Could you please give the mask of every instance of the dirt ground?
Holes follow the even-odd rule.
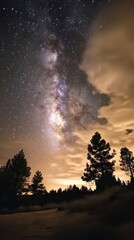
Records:
[[[111,204],[109,207],[110,208],[109,213],[102,204],[101,208],[105,211],[100,212],[100,208],[96,208],[97,205],[95,205],[95,209],[91,209],[89,214],[89,209],[84,212],[84,208],[80,213],[80,210],[75,212],[73,211],[58,211],[57,209],[29,212],[23,213],[19,213],[0,215],[0,240],[75,240],[73,239],[82,240],[101,240],[99,239],[108,240],[130,240],[134,239],[134,224],[133,211],[131,212],[128,206],[123,212],[124,206],[121,209],[121,204],[118,210],[116,207],[116,211],[111,210]],[[80,207],[78,203],[73,203],[73,209]],[[85,206],[87,209],[86,201],[84,201]],[[83,206],[81,200],[80,202],[81,206]],[[93,204],[95,200],[93,197]],[[92,201],[90,200],[90,206]]]
[[[3,240],[22,240],[20,239],[27,240],[31,239],[34,240],[40,240],[44,239],[45,240],[49,239],[54,232],[57,226],[58,227],[59,226],[65,217],[65,213],[63,212],[58,211],[56,209],[52,210],[49,210],[33,212],[22,213],[8,214],[4,215],[0,215],[0,239]]]

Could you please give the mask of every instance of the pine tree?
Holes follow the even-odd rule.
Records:
[[[6,171],[11,172],[14,180],[14,189],[15,195],[21,195],[24,191],[25,193],[25,188],[27,185],[31,172],[30,173],[31,168],[27,166],[27,161],[24,153],[22,149],[19,153],[14,156],[10,161],[10,158],[7,162],[5,167]]]
[[[32,194],[37,196],[38,195],[44,194],[46,191],[44,184],[42,183],[43,179],[42,173],[40,171],[36,171],[36,172],[33,177],[32,179],[32,183],[30,187]]]
[[[92,180],[95,184],[98,191],[99,190],[103,189],[107,186],[112,186],[115,182],[116,180],[114,176],[113,175],[115,163],[115,161],[111,159],[113,159],[115,155],[115,153],[114,149],[112,153],[110,153],[111,147],[110,149],[110,144],[105,142],[105,140],[101,138],[101,136],[97,131],[92,138],[90,142],[91,142],[88,146],[88,150],[87,159],[89,160],[90,164],[87,163],[85,168],[84,173],[82,177],[82,180],[88,182],[92,182]]]
[[[120,164],[121,170],[125,171],[125,173],[129,176],[130,176],[131,181],[133,181],[134,179],[134,157],[132,151],[131,152],[128,148],[124,147],[125,148],[121,148],[120,153]]]
[[[13,198],[15,195],[15,186],[14,175],[10,170],[5,167],[7,166],[4,166],[0,167],[0,199],[7,199],[5,200],[9,199],[10,200],[12,196]]]

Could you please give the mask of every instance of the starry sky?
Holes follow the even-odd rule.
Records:
[[[119,158],[118,153],[120,148],[125,146],[133,150],[134,132],[134,113],[133,109],[134,103],[134,97],[133,93],[134,85],[134,58],[133,54],[134,50],[134,32],[133,28],[134,16],[133,18],[134,5],[133,1],[94,0],[6,0],[0,0],[0,7],[0,119],[0,164],[5,164],[5,162],[20,150],[24,150],[29,166],[31,166],[33,175],[36,170],[40,170],[43,174],[45,184],[47,189],[65,187],[71,184],[82,185],[81,177],[85,166],[87,153],[87,145],[95,132],[99,131],[104,138],[109,141],[112,147],[117,150],[117,162]],[[116,170],[117,175],[123,178],[125,176],[120,171],[117,163]]]

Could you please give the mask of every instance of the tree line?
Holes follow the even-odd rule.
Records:
[[[44,204],[46,202],[50,202],[72,200],[76,198],[82,197],[87,194],[92,194],[92,190],[88,189],[84,186],[80,189],[74,185],[64,190],[60,189],[58,191],[52,190],[48,193],[43,183],[43,177],[41,171],[36,171],[32,179],[31,184],[29,184],[29,180],[31,173],[31,168],[29,167],[23,150],[22,150],[11,159],[9,159],[5,165],[0,167],[0,207],[4,205],[9,206],[13,206],[16,202],[21,200],[21,204],[23,205],[24,201],[35,204],[38,203]],[[115,168],[115,162],[114,158],[116,154],[115,150],[111,150],[110,144],[101,137],[100,133],[96,132],[92,137],[88,146],[87,151],[88,149],[87,157],[88,163],[87,163],[83,173],[82,180],[90,183],[94,183],[96,187],[96,191],[102,191],[109,187],[126,185],[125,183],[118,178],[117,180],[114,174]],[[119,161],[121,170],[123,170],[130,178],[129,184],[134,182],[134,157],[132,151],[125,147],[120,149],[120,159]]]
[[[3,207],[5,207],[11,210],[16,208],[20,206],[43,205],[49,203],[59,203],[65,201],[71,201],[75,199],[83,197],[85,195],[90,194],[91,190],[89,188],[89,190],[84,186],[83,186],[79,189],[76,185],[70,186],[64,190],[63,191],[60,187],[56,192],[56,190],[52,190],[48,193],[44,185],[43,181],[43,177],[41,171],[37,170],[34,175],[32,179],[30,185],[29,181],[31,174],[31,168],[29,167],[23,150],[22,150],[17,154],[13,157],[14,158],[8,160],[5,165],[0,167],[0,212]]]

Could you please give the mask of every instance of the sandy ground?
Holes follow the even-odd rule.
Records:
[[[61,223],[65,217],[65,213],[63,212],[58,211],[55,209],[53,210],[49,210],[33,212],[22,213],[8,214],[4,215],[0,215],[0,240],[22,240],[20,239],[27,240],[31,239],[34,240],[45,240],[49,239],[54,232],[55,232],[55,230]]]

